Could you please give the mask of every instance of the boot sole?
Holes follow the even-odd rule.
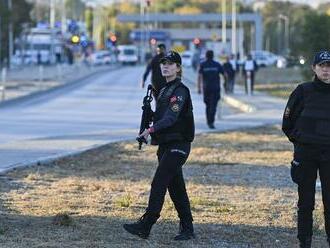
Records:
[[[132,234],[139,237],[143,239],[147,239],[149,235],[144,234],[139,232],[136,232],[136,230],[130,228],[124,224],[123,227],[125,230],[131,234]]]

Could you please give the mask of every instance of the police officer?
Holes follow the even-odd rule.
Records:
[[[208,50],[206,53],[206,60],[200,64],[197,86],[199,95],[202,91],[203,86],[203,92],[204,102],[206,105],[206,112],[207,124],[211,130],[215,128],[214,124],[216,111],[218,102],[220,99],[220,78],[219,74],[224,75],[224,71],[222,66],[217,62],[213,60],[214,54],[212,50]]]
[[[227,61],[223,64],[223,68],[225,73],[225,91],[228,95],[229,94],[233,93],[234,89],[235,79],[236,67],[236,63],[234,63],[227,55],[226,60]]]
[[[315,55],[312,68],[315,74],[313,81],[300,84],[297,87],[291,94],[286,107],[283,117],[282,129],[288,138],[294,145],[294,158],[291,164],[291,176],[293,181],[298,184],[298,236],[300,247],[311,247],[312,238],[313,214],[315,200],[315,187],[318,170],[322,188],[322,196],[324,208],[325,230],[330,244],[330,51],[321,51]]]
[[[141,84],[142,88],[144,88],[145,82],[151,70],[152,75],[151,76],[151,83],[153,87],[154,91],[153,92],[156,97],[157,97],[160,89],[164,86],[166,82],[165,78],[162,74],[160,68],[160,59],[164,57],[166,50],[166,48],[164,44],[159,44],[157,47],[157,53],[148,64],[146,68],[145,72],[143,75],[142,83]]]
[[[161,61],[161,69],[162,73],[166,79],[166,85],[162,88],[156,101],[156,109],[154,115],[153,124],[150,128],[143,131],[139,136],[147,139],[150,133],[152,140],[152,144],[159,145],[157,153],[158,159],[158,165],[152,182],[148,205],[145,213],[136,223],[130,224],[124,224],[125,231],[143,238],[148,238],[152,226],[160,216],[160,215],[167,189],[178,213],[180,220],[179,234],[173,239],[178,240],[186,240],[194,238],[193,219],[183,177],[182,168],[188,157],[190,152],[191,144],[194,138],[194,122],[191,98],[189,90],[181,81],[181,58],[178,53],[171,51]]]

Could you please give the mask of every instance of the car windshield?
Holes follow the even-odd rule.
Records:
[[[124,50],[123,54],[124,52],[124,55],[134,55],[135,53],[135,51],[131,49],[127,50],[128,49]]]

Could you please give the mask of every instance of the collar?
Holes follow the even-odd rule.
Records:
[[[315,75],[314,81],[315,85],[317,88],[318,89],[324,91],[330,92],[330,84],[328,84],[322,81]]]

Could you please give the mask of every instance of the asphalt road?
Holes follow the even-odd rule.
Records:
[[[125,67],[112,71],[100,73],[92,77],[88,77],[72,87],[68,87],[20,101],[5,107],[0,108],[0,172],[14,167],[26,165],[41,161],[46,161],[61,156],[75,153],[110,142],[122,140],[131,140],[136,137],[139,127],[142,99],[146,90],[140,88],[139,84],[144,67],[138,66],[136,67]],[[205,108],[201,96],[196,94],[195,86],[187,84],[191,88],[197,132],[208,131],[205,121]],[[225,105],[222,109],[222,115],[230,115],[235,111]]]

